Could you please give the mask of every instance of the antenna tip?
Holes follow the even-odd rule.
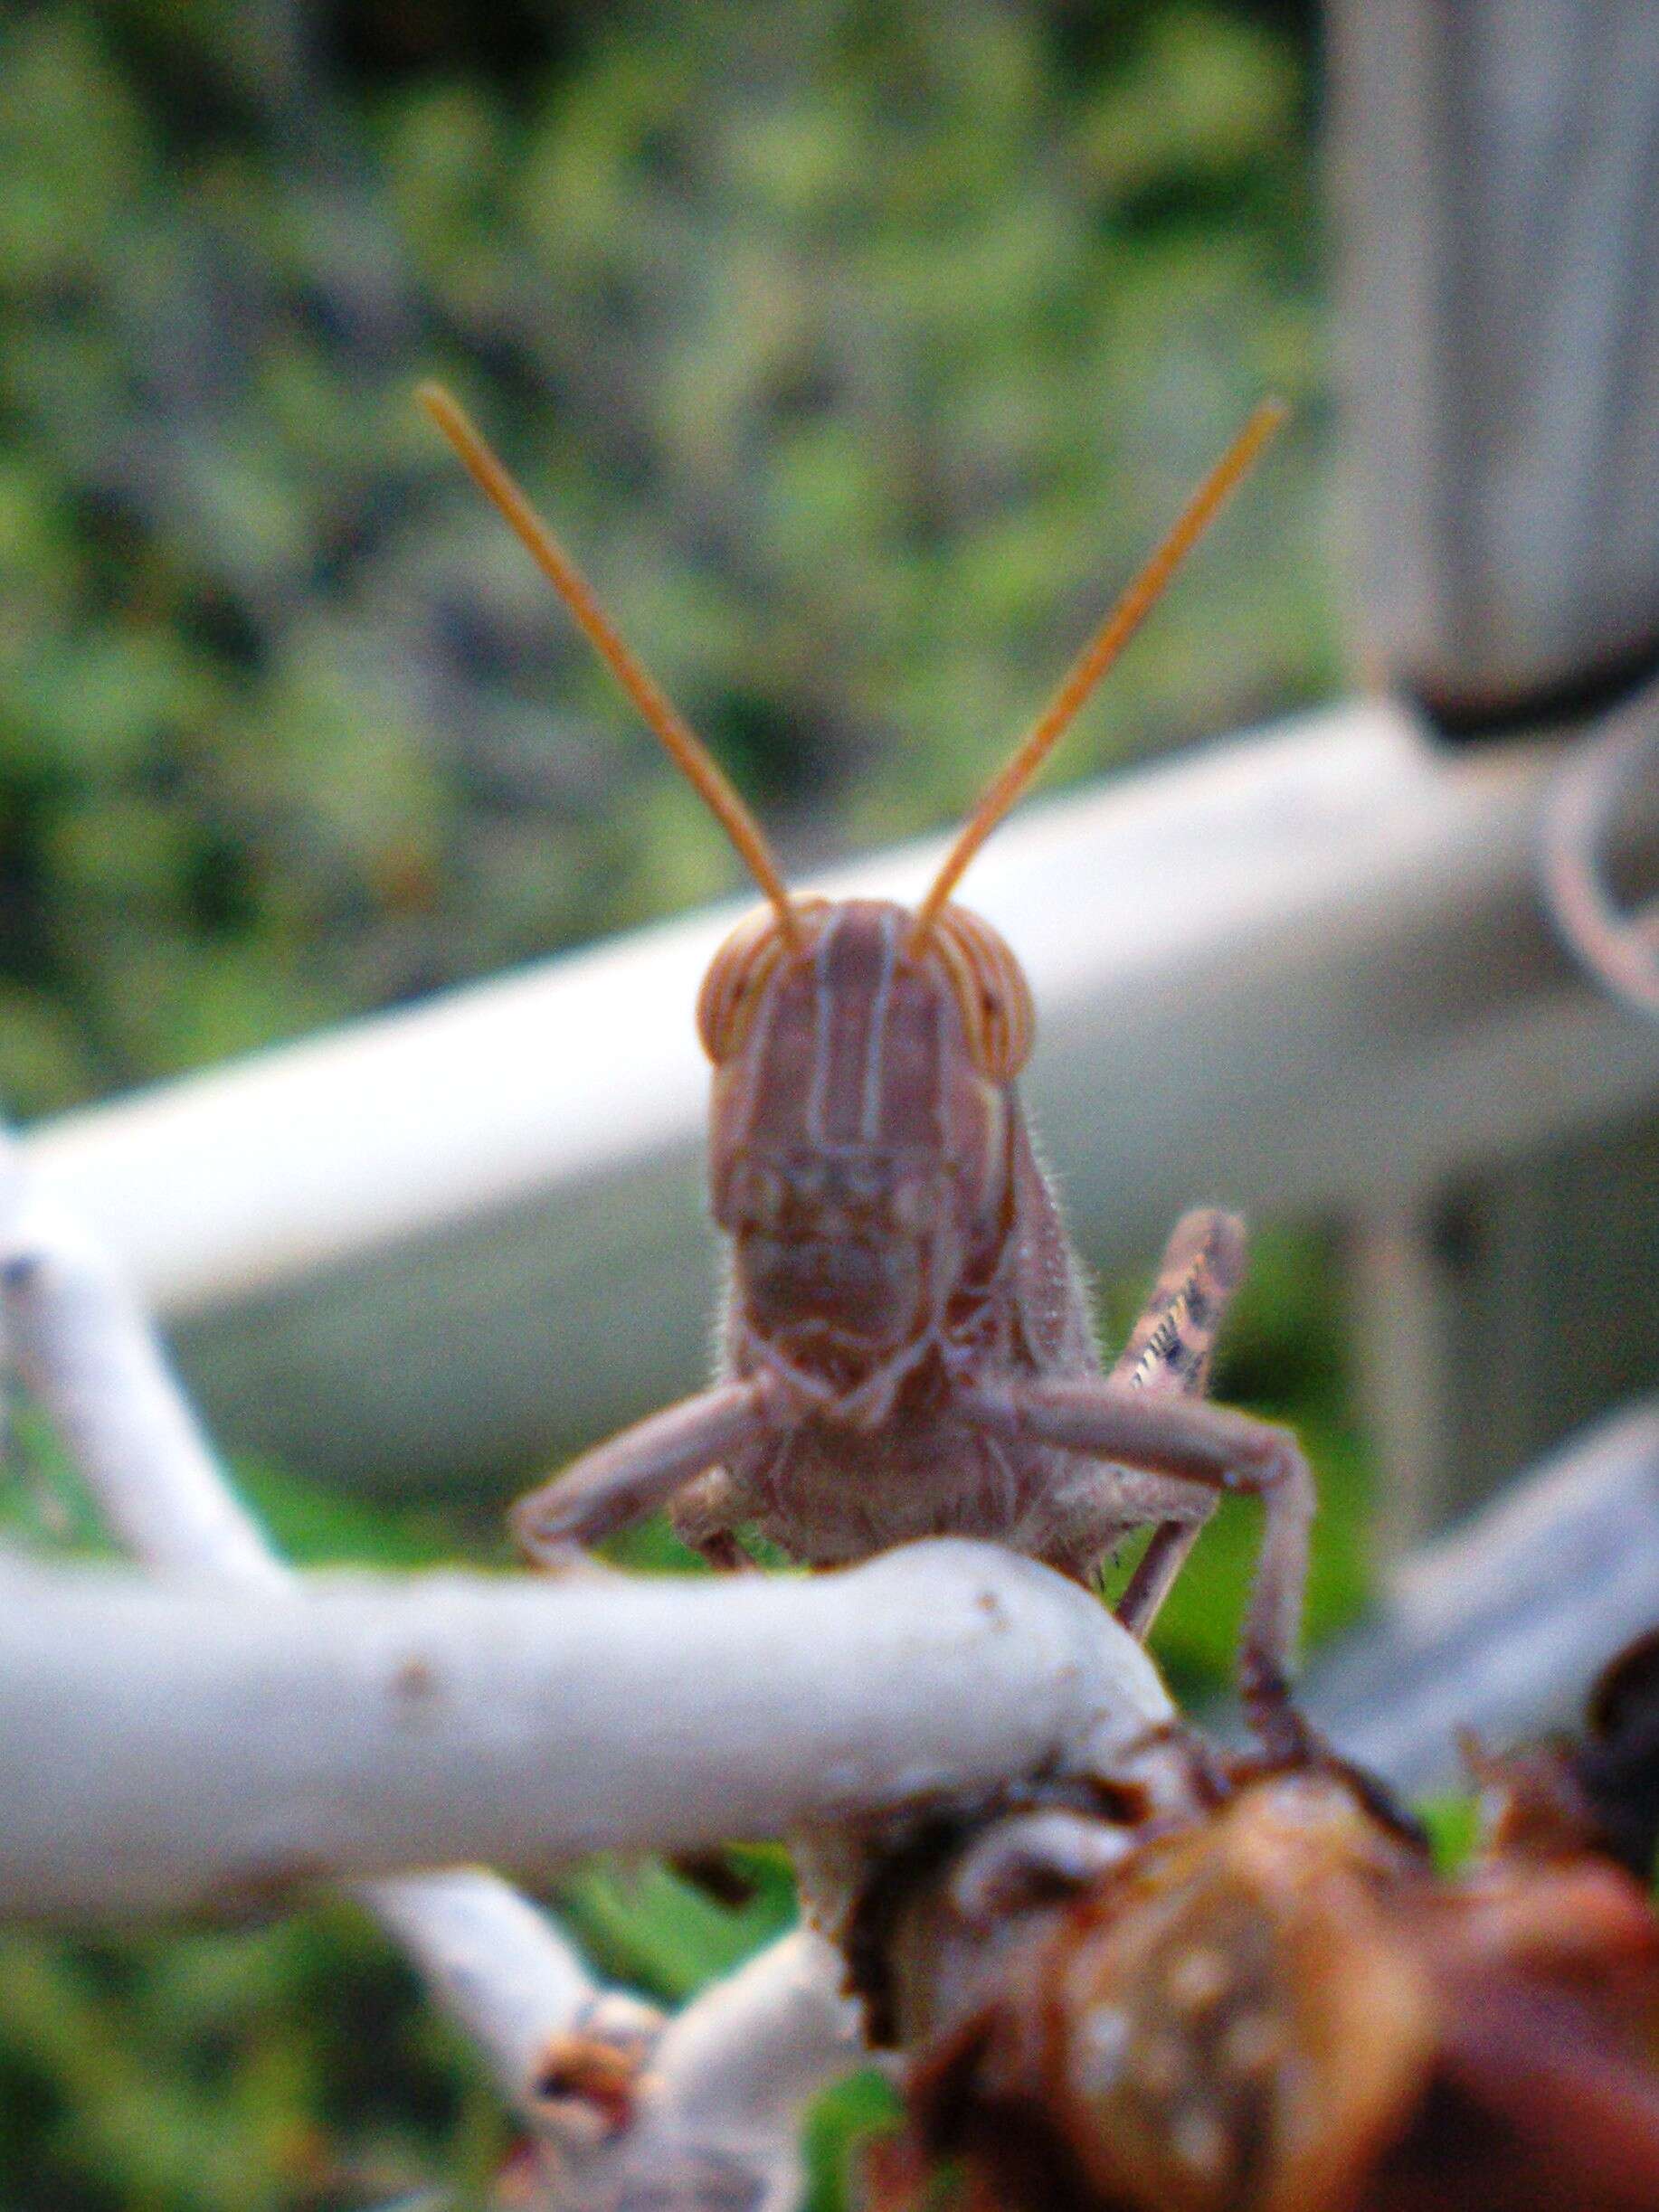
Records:
[[[424,380],[416,386],[413,395],[415,405],[441,430],[448,431],[451,425],[465,419],[460,405],[444,385],[435,380]]]

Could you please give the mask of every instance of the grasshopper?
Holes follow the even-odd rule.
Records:
[[[714,1386],[629,1428],[519,1501],[513,1521],[526,1551],[550,1565],[669,1503],[679,1535],[718,1567],[749,1564],[736,1532],[747,1524],[809,1565],[848,1563],[906,1540],[949,1532],[1000,1541],[1088,1583],[1122,1538],[1149,1523],[1155,1532],[1118,1606],[1131,1631],[1142,1637],[1221,1493],[1253,1492],[1266,1504],[1264,1544],[1240,1641],[1240,1693],[1257,1733],[1294,1752],[1302,1741],[1288,1703],[1314,1498],[1311,1472],[1292,1432],[1201,1398],[1217,1325],[1243,1267],[1243,1230],[1232,1216],[1209,1209],[1183,1218],[1123,1358],[1103,1372],[1084,1278],[1032,1141],[1015,1084],[1035,1040],[1031,992],[1014,954],[991,925],[951,897],[969,862],[1029,781],[1282,418],[1275,403],[1258,409],[1097,631],[960,834],[922,903],[792,897],[757,822],[614,628],[582,576],[453,399],[430,385],[420,400],[724,828],[766,898],[718,950],[698,995],[697,1026],[712,1066],[711,1210],[731,1249],[720,1376]]]

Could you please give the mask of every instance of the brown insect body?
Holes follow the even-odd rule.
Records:
[[[716,765],[614,631],[591,591],[453,402],[430,388],[422,401],[737,846],[769,901],[717,952],[698,999],[698,1028],[715,1069],[711,1138],[712,1207],[733,1253],[721,1381],[592,1451],[515,1510],[521,1542],[547,1564],[667,1504],[684,1536],[718,1565],[744,1564],[735,1531],[750,1522],[809,1564],[852,1561],[910,1538],[951,1533],[996,1538],[1085,1579],[1124,1531],[1151,1522],[1157,1531],[1119,1611],[1142,1634],[1218,1494],[1251,1490],[1267,1506],[1262,1562],[1242,1638],[1241,1682],[1256,1725],[1287,1753],[1303,1741],[1284,1694],[1298,1630],[1313,1489],[1290,1433],[1198,1400],[1221,1311],[1242,1268],[1242,1231],[1228,1215],[1205,1211],[1177,1225],[1158,1285],[1122,1359],[1102,1375],[1080,1271],[1032,1147],[1013,1085],[1034,1040],[1030,992],[1015,957],[991,926],[950,898],[970,860],[1041,763],[1274,429],[1280,411],[1260,408],[1101,627],[965,826],[916,912],[886,902],[792,899],[758,827]]]
[[[713,1214],[733,1245],[724,1338],[725,1371],[735,1378],[767,1377],[801,1403],[801,1417],[781,1436],[759,1439],[687,1495],[675,1517],[684,1532],[704,1545],[745,1521],[807,1563],[830,1564],[913,1536],[955,1531],[996,1536],[1081,1574],[1095,1563],[1102,1533],[1085,1511],[1075,1530],[1067,1508],[1069,1452],[995,1439],[958,1409],[962,1391],[992,1375],[1096,1374],[1099,1364],[1084,1289],[1050,1190],[1038,1164],[1012,1078],[989,1073],[972,1050],[961,978],[935,943],[910,951],[915,916],[889,902],[855,901],[803,911],[804,956],[774,965],[755,989],[736,1048],[716,1064],[710,1144]],[[979,920],[948,909],[941,925],[987,947],[991,934]]]

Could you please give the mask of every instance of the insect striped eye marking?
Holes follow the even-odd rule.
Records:
[[[739,922],[717,950],[699,989],[695,1013],[699,1037],[708,1058],[718,1067],[742,1049],[764,984],[787,953],[800,949],[801,925],[827,903],[815,898],[791,901],[797,942],[788,942],[778,913],[771,907],[760,907]]]
[[[1035,1013],[1029,986],[1018,959],[1002,937],[980,916],[959,905],[948,904],[933,922],[928,942],[943,963],[960,1010],[969,1050],[979,1071],[993,1082],[1010,1082],[1022,1071],[1035,1042]]]
[[[775,913],[769,908],[761,908],[740,922],[716,951],[698,992],[696,1013],[699,1038],[709,1059],[717,1066],[732,1057],[742,1046],[763,982],[778,963],[785,948]]]

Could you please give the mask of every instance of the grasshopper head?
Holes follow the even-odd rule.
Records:
[[[745,920],[716,957],[698,1000],[699,1030],[715,1068],[711,1161],[714,1214],[735,1244],[738,1289],[752,1327],[805,1362],[891,1356],[925,1330],[978,1262],[994,1254],[1005,1215],[1011,1082],[1031,1049],[1033,1017],[1029,988],[1013,954],[986,922],[951,906],[918,947],[915,917],[892,902],[797,903],[798,946],[792,947],[770,909]]]

